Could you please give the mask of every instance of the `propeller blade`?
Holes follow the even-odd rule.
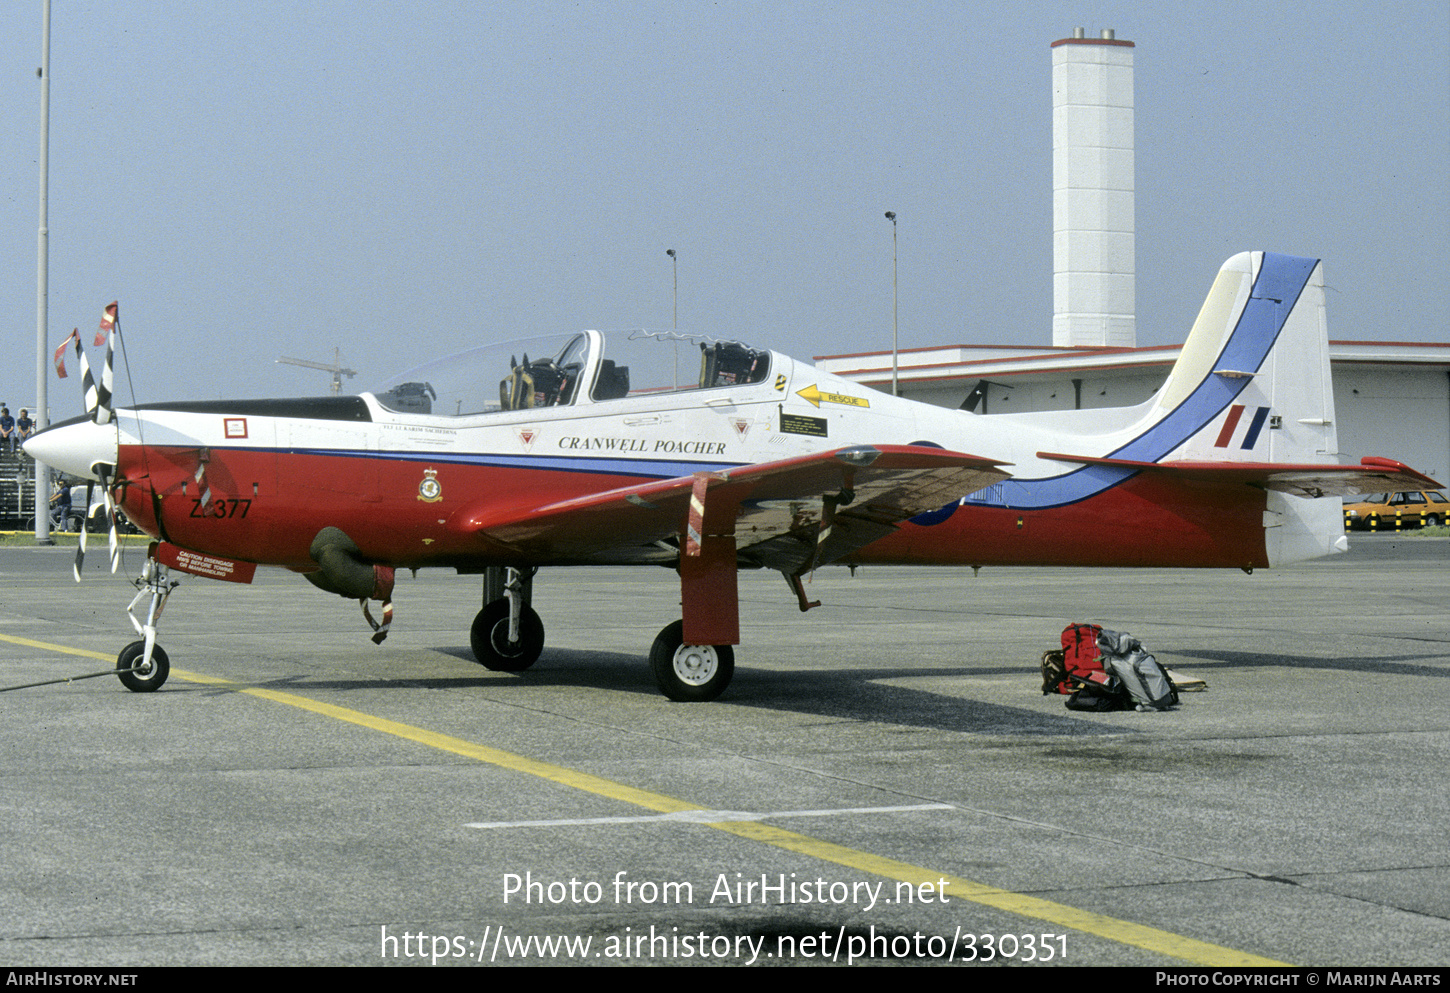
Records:
[[[98,392],[98,402],[94,418],[96,424],[105,424],[111,422],[113,415],[113,349],[118,326],[114,326],[107,337],[105,357]]]
[[[113,358],[113,349],[116,330],[113,325],[106,342],[106,354],[99,379],[93,375],[78,335],[75,338],[75,348],[80,365],[86,414],[97,424],[107,424],[112,420]]]
[[[109,549],[111,573],[117,573],[120,559],[116,510],[113,502],[108,496],[107,500],[109,520]]]
[[[94,483],[88,481],[86,493],[86,511],[80,531],[76,556],[73,565],[73,573],[76,582],[80,582],[87,545],[87,528]]]
[[[97,426],[113,422],[113,366],[114,344],[119,331],[118,304],[112,303],[104,311],[96,344],[105,338],[106,352],[99,378],[93,376],[77,331],[72,337],[82,376],[86,413]],[[119,564],[119,548],[115,501],[111,489],[115,466],[97,463],[92,467],[103,488],[104,500],[109,522],[109,549],[112,574],[118,571]],[[88,481],[86,503],[73,570],[76,581],[80,581],[85,557],[93,484]],[[55,355],[59,375],[64,376],[62,359],[64,343]]]
[[[117,517],[117,510],[112,491],[110,474],[104,469],[99,472],[104,488],[104,496],[109,525],[109,549],[111,572],[116,574],[119,564],[119,551]]]

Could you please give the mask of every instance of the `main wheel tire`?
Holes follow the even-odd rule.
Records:
[[[515,672],[525,670],[537,660],[544,646],[545,634],[541,619],[533,609],[526,607],[522,610],[519,623],[519,642],[508,642],[510,608],[508,598],[503,598],[489,603],[476,616],[471,628],[471,647],[479,663],[490,670]]]
[[[733,649],[730,645],[692,646],[683,644],[683,621],[676,621],[663,629],[654,641],[650,654],[650,663],[660,689],[669,699],[684,702],[703,702],[715,699],[726,689],[733,675]]]
[[[164,684],[169,674],[169,659],[165,651],[158,645],[154,645],[149,668],[143,670],[131,671],[145,655],[145,641],[136,641],[127,645],[118,656],[116,665],[118,678],[132,692],[154,692]]]

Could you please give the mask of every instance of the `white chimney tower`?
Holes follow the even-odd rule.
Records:
[[[1113,30],[1104,30],[1099,38],[1088,38],[1080,27],[1072,37],[1051,43],[1053,82],[1054,292],[1053,346],[1136,346],[1135,309],[1135,203],[1133,42],[1115,39]]]

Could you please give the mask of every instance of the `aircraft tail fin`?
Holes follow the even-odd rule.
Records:
[[[1268,491],[1264,519],[1266,554],[1272,565],[1312,558],[1347,549],[1339,500],[1313,498],[1392,489],[1425,477],[1397,463],[1368,459],[1359,467],[1343,466],[1339,459],[1329,355],[1322,266],[1318,260],[1253,251],[1232,257],[1221,269],[1167,382],[1153,400],[1152,425],[1138,440],[1157,439],[1135,456],[1131,445],[1117,457],[1140,457],[1160,464],[1164,469],[1225,479],[1237,476]]]
[[[1178,423],[1180,444],[1161,456],[1166,461],[1182,460],[1273,463],[1334,463],[1338,450],[1330,369],[1322,267],[1318,260],[1259,252],[1235,255],[1222,266],[1170,376],[1155,398],[1155,415]]]

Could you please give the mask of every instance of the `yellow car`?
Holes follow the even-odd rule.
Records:
[[[1450,520],[1450,501],[1440,491],[1407,491],[1403,492],[1368,494],[1361,500],[1352,503],[1347,499],[1344,505],[1345,529],[1390,530],[1440,525]]]

